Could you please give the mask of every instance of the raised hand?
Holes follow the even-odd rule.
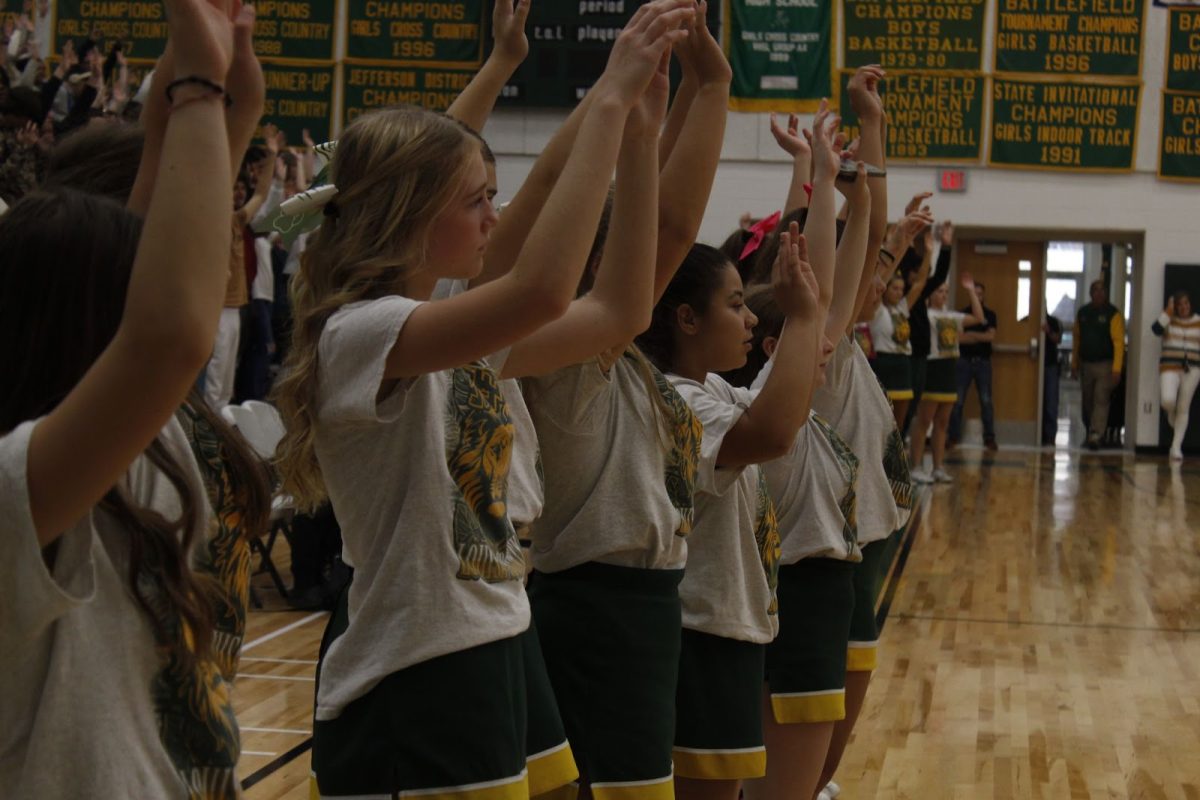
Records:
[[[884,115],[883,103],[878,91],[879,84],[886,76],[886,72],[878,65],[867,65],[859,68],[849,82],[847,88],[852,109],[862,122],[878,122],[882,120]]]
[[[920,210],[925,201],[933,196],[932,192],[925,191],[915,194],[905,207],[904,212],[905,216],[909,215]]]
[[[224,86],[234,54],[234,20],[241,7],[241,0],[233,0],[231,9],[229,0],[165,0],[170,36],[174,49],[175,78],[197,76]]]
[[[946,220],[941,224],[939,233],[941,244],[945,247],[951,247],[954,239],[954,227],[952,221]]]
[[[809,317],[816,313],[819,300],[819,288],[811,267],[807,261],[808,256],[806,239],[801,234],[797,223],[792,221],[787,231],[780,234],[780,246],[772,270],[772,283],[776,301],[781,311],[788,317]]]
[[[311,150],[311,149],[315,147],[315,143],[311,136],[309,129],[305,128],[302,131],[302,141],[305,147]]]
[[[770,112],[770,130],[778,145],[794,159],[798,157],[811,157],[812,151],[806,137],[800,135],[798,115],[789,114],[786,129],[779,124],[776,112]]]
[[[659,65],[640,101],[633,107],[627,120],[626,133],[636,135],[648,135],[657,138],[666,114],[670,90],[669,67],[671,53],[669,49],[663,52]]]
[[[827,100],[822,99],[814,121],[811,144],[813,155],[813,182],[834,181],[841,163],[841,151],[845,141],[844,134],[833,135],[840,123],[840,117],[830,111]]]
[[[37,125],[32,122],[28,122],[17,131],[16,136],[17,143],[24,148],[32,148],[37,144],[40,137],[40,133]]]
[[[966,272],[964,272],[961,277],[960,282],[962,287],[968,291],[973,293],[975,290],[975,283],[971,274]]]
[[[713,37],[706,24],[708,5],[707,0],[702,0],[696,5],[694,19],[690,24],[690,34],[675,46],[675,54],[679,61],[685,79],[693,79],[700,85],[715,83],[728,83],[732,81],[732,70],[718,41]]]
[[[1176,314],[1176,305],[1174,295],[1168,299],[1167,304],[1165,309],[1165,313],[1169,318],[1174,319]]]
[[[253,49],[253,32],[256,12],[253,5],[247,4],[240,9],[234,17],[234,48],[232,61],[225,76],[225,88],[235,103],[226,112],[226,130],[235,174],[249,145],[262,114],[266,91],[261,65]]]
[[[695,12],[694,0],[656,0],[639,8],[624,29],[614,45],[604,73],[593,90],[610,91],[616,99],[629,109],[639,102],[652,78],[657,72],[663,53],[676,43],[688,37]]]
[[[529,51],[529,44],[525,29],[526,22],[530,11],[531,0],[496,0],[493,12],[493,37],[495,45],[493,55],[514,66],[524,61]]]
[[[277,156],[286,146],[286,136],[277,126],[272,123],[265,123],[262,127],[262,135],[265,140],[265,148],[269,154]]]

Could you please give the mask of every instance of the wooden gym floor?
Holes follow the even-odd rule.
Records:
[[[846,800],[889,798],[968,800],[1127,798],[1200,800],[1200,463],[1171,468],[1163,460],[1070,453],[960,450],[948,458],[957,483],[926,490],[883,597],[880,665],[838,777]],[[313,676],[325,615],[291,612],[253,611],[235,699],[243,734],[242,773],[250,800],[307,799]],[[256,580],[268,608],[283,604]]]

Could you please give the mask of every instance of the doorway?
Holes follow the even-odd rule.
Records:
[[[1126,321],[1125,353],[1129,354],[1136,329],[1128,323],[1134,309],[1135,271],[1140,235],[1020,231],[1001,237],[989,231],[964,231],[955,246],[954,308],[968,305],[957,280],[966,271],[986,287],[985,305],[997,314],[997,329],[992,351],[992,381],[996,436],[1002,446],[1042,446],[1048,439],[1055,447],[1078,448],[1087,438],[1079,381],[1070,374],[1074,319],[1079,308],[1089,302],[1088,286],[1095,280],[1103,280],[1111,299]],[[1132,378],[1123,379],[1115,390],[1110,404],[1111,446],[1120,447],[1133,441],[1126,431],[1125,404]],[[964,402],[962,442],[970,444],[983,442],[978,393],[972,386]],[[1053,315],[1063,331],[1057,348],[1047,337]],[[1057,387],[1057,414],[1053,412]],[[1131,365],[1126,357],[1126,376]]]

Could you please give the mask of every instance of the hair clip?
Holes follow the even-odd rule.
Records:
[[[782,216],[782,212],[778,211],[773,214],[757,222],[748,229],[751,234],[751,238],[745,245],[739,257],[739,261],[743,261],[760,248],[766,236],[775,230]]]

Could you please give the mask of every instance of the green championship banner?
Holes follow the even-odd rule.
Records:
[[[999,72],[1032,73],[1079,76],[1141,76],[1142,40],[1145,0],[997,0],[997,20],[995,50],[995,70]]]
[[[530,48],[530,54],[504,88],[498,104],[525,107],[574,107],[601,75],[606,67],[613,44],[631,17],[647,0],[536,0],[532,5],[526,27]],[[720,41],[720,0],[710,0],[706,24]],[[677,65],[672,62],[672,82],[678,81]]]
[[[334,57],[335,3],[330,0],[259,0],[255,3],[256,17],[254,39],[255,53],[261,57],[322,61],[332,61]]]
[[[733,110],[749,112],[770,110],[791,112],[815,110],[820,99],[829,96],[832,86],[832,47],[831,34],[833,3],[828,1],[799,3],[795,0],[726,0],[725,43],[733,73],[730,106]]]
[[[844,67],[851,68],[877,63],[886,69],[920,70],[981,71],[986,0],[916,0],[900,3],[889,0],[844,0],[843,31]]]
[[[332,65],[295,65],[264,62],[263,69],[267,92],[262,119],[279,127],[287,136],[289,144],[298,145],[302,142],[302,131],[307,128],[315,142],[322,142],[331,138],[333,115],[333,93],[336,68]]]
[[[889,122],[887,129],[887,159],[898,161],[977,162],[982,158],[983,122],[986,78],[979,74],[913,73],[891,72],[881,86],[881,95]],[[847,87],[853,72],[845,71],[840,74],[840,108],[844,129],[851,140],[859,135],[858,120],[850,105]]]
[[[162,0],[57,0],[52,49],[54,53],[60,53],[67,40],[94,39],[106,56],[114,44],[122,43],[124,55],[129,59],[146,62],[156,60],[164,52],[168,31],[168,25]]]
[[[1200,181],[1200,96],[1170,92],[1164,92],[1158,174],[1161,178],[1173,180]]]
[[[1164,86],[1167,90],[1200,92],[1200,9],[1171,8],[1169,12],[1167,58]]]
[[[996,77],[992,80],[992,130],[989,163],[996,166],[1073,171],[1127,172],[1133,170],[1141,88],[1140,84],[1042,82]]]
[[[484,0],[464,0],[437,2],[410,2],[398,0],[348,0],[349,13],[347,57],[351,59],[398,62],[442,68],[477,68],[483,61],[486,23],[490,17],[491,3]],[[312,0],[332,4],[330,0]]]
[[[347,63],[343,67],[343,120],[348,124],[365,112],[373,109],[403,104],[419,105],[432,111],[445,111],[474,75],[474,70],[386,66]]]

